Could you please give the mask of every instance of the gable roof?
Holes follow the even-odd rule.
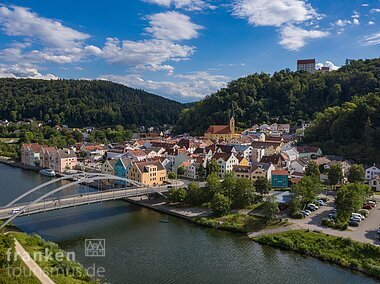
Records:
[[[231,134],[230,126],[228,125],[210,125],[208,129],[207,129],[205,133],[216,134]]]

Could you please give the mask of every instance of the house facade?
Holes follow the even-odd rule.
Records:
[[[272,187],[279,188],[284,188],[288,187],[289,183],[289,175],[288,171],[284,170],[276,170],[272,171]]]

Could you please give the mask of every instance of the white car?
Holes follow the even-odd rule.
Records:
[[[305,207],[309,207],[317,209],[319,208],[317,205],[313,204],[309,204]]]
[[[12,214],[16,214],[20,212],[22,210],[19,208],[14,208],[11,213]]]
[[[366,218],[364,216],[358,213],[353,213],[352,212],[351,217],[355,217],[361,219],[359,220],[363,220]]]
[[[321,206],[323,206],[324,205],[324,201],[322,200],[317,200],[317,203]]]
[[[369,204],[375,207],[376,207],[376,203],[373,201],[367,201],[366,204]]]
[[[356,216],[352,216],[350,219],[350,221],[359,222],[363,221],[362,220],[361,218]]]
[[[308,210],[303,210],[300,212],[304,215],[308,216],[312,213]]]

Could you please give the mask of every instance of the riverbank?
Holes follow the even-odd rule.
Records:
[[[253,240],[261,244],[268,245],[281,249],[295,251],[304,255],[310,256],[354,270],[361,272],[376,278],[380,280],[380,247],[374,245],[362,243],[346,238],[338,237],[316,232],[312,232],[307,230],[295,230],[286,232],[254,237]]]
[[[24,170],[35,171],[33,172],[38,172],[43,168],[39,167],[31,166],[22,164],[21,162],[17,162],[17,161],[11,159],[7,159],[4,157],[0,157],[0,163],[13,167],[19,168]]]
[[[90,279],[84,267],[79,263],[66,257],[68,254],[55,243],[43,239],[37,235],[29,235],[25,233],[19,228],[13,225],[5,227],[0,237],[10,239],[6,243],[12,246],[11,251],[10,260],[7,255],[7,263],[6,267],[0,268],[0,283],[46,284],[52,283],[61,284],[85,284],[98,283]],[[1,251],[2,247],[0,245],[0,255],[7,253]]]

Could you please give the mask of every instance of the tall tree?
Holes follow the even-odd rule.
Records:
[[[362,165],[356,164],[354,164],[350,167],[348,175],[348,180],[350,183],[354,183],[358,182],[363,183],[365,180],[365,171]]]
[[[257,192],[261,194],[263,196],[264,194],[268,194],[272,188],[271,184],[268,179],[263,177],[259,177],[254,183],[255,188]]]
[[[343,178],[343,174],[342,165],[339,163],[334,163],[336,164],[332,164],[330,168],[328,173],[328,177],[330,184],[330,185],[335,186],[341,182]]]

